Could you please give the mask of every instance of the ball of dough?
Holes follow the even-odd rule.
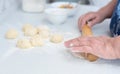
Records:
[[[25,49],[33,47],[32,46],[29,40],[27,39],[20,39],[21,40],[18,40],[16,45],[18,48]]]
[[[33,36],[37,34],[37,29],[33,27],[33,28],[26,29],[24,32],[24,35],[27,36]]]
[[[40,35],[37,35],[33,36],[30,40],[30,41],[33,47],[34,46],[43,46],[44,44],[43,40]]]
[[[54,43],[59,43],[63,41],[63,36],[59,34],[55,34],[51,36],[50,41]]]
[[[14,39],[18,37],[18,31],[14,29],[9,29],[6,33],[5,37],[8,39]]]
[[[24,33],[26,30],[31,30],[29,29],[33,28],[33,26],[29,24],[25,24],[22,29]]]
[[[42,25],[38,27],[37,28],[39,34],[41,31],[50,31],[49,27],[45,25]]]
[[[44,39],[46,39],[50,37],[50,32],[48,31],[42,31],[38,34]]]

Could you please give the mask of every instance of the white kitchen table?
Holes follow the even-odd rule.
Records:
[[[64,34],[66,40],[73,38],[78,37],[80,34],[77,27],[77,21],[79,16],[87,12],[91,11],[95,11],[99,9],[99,8],[91,6],[88,6],[80,5],[78,9],[78,11],[74,17],[69,17],[65,24],[59,25],[53,25],[46,21],[44,13],[28,13],[21,10],[20,9],[16,10],[7,10],[4,14],[0,14],[0,74],[119,74],[120,72],[120,60],[107,60],[99,59],[98,61],[94,62],[89,62],[83,59],[82,59],[75,57],[69,53],[67,48],[64,47],[63,43],[57,44],[53,44],[49,42],[46,42],[46,45],[42,47],[38,47],[30,49],[29,49],[26,51],[16,48],[15,44],[18,39],[23,38],[22,36],[23,34],[21,31],[22,25],[26,24],[24,23],[29,23],[35,25],[33,26],[37,26],[43,24],[44,24],[48,26],[54,31],[56,31]],[[106,35],[108,36],[110,35],[109,30],[109,25],[110,19],[106,20],[102,23],[99,24],[94,27],[93,28],[94,35],[98,36],[102,35]],[[7,30],[11,28],[16,28],[19,32],[20,35],[17,39],[13,40],[8,40],[4,38],[4,36]]]

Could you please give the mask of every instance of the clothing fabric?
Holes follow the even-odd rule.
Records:
[[[114,11],[112,16],[110,25],[110,29],[112,36],[116,36],[120,35],[120,0],[118,0],[117,4]]]

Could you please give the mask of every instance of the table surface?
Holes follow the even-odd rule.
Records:
[[[91,6],[88,6],[80,5],[78,9],[78,11],[74,17],[69,17],[65,24],[59,25],[55,25],[51,24],[45,20],[45,16],[44,13],[30,13],[24,12],[21,10],[9,10],[0,15],[0,39],[0,74],[100,74],[98,73],[107,74],[116,74],[120,73],[120,60],[109,61],[107,60],[99,59],[98,61],[94,62],[89,62],[83,59],[77,58],[72,55],[67,51],[68,49],[64,47],[63,43],[57,44],[53,44],[48,42],[44,47],[40,47],[31,49],[28,51],[23,51],[17,48],[16,48],[15,44],[17,39],[13,40],[8,40],[4,38],[4,36],[7,30],[11,28],[16,28],[19,32],[21,36],[22,34],[20,31],[22,27],[25,23],[30,23],[36,26],[43,24],[47,25],[48,26],[55,31],[57,31],[64,34],[65,36],[65,40],[67,40],[73,38],[78,37],[80,34],[77,27],[77,23],[79,16],[90,11],[95,11],[99,9],[99,8]],[[109,36],[109,24],[110,20],[108,19],[92,28],[95,36],[105,35]]]

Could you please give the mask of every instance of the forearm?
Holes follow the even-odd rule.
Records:
[[[98,13],[99,13],[106,18],[110,18],[111,17],[115,7],[117,3],[117,0],[112,0],[111,2],[99,10]]]

